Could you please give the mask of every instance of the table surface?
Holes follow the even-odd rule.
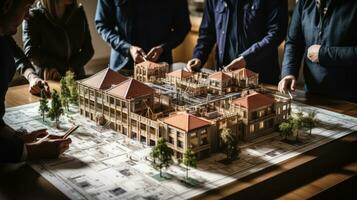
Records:
[[[247,177],[238,180],[230,184],[199,196],[194,199],[217,199],[224,198],[228,199],[247,198],[260,198],[269,199],[273,198],[290,199],[304,199],[318,195],[321,197],[331,197],[334,195],[346,194],[351,191],[345,188],[353,188],[357,183],[357,156],[353,154],[357,151],[357,133],[353,133],[279,164],[268,168]],[[29,166],[25,164],[18,164],[14,165],[0,165],[0,199],[67,199],[67,197],[58,190]],[[323,99],[315,97],[308,100],[302,98],[300,100],[307,104],[344,114],[357,117],[357,104],[342,101]],[[6,98],[6,107],[12,107],[37,102],[39,98],[28,93],[28,85],[22,85],[9,88]],[[59,83],[49,81],[50,88],[59,90]],[[271,89],[276,88],[273,86],[265,86]],[[353,191],[353,195],[357,195],[357,191]]]

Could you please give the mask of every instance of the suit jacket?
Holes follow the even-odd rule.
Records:
[[[198,58],[205,63],[214,45],[217,44],[216,55],[217,61],[216,70],[220,70],[236,58],[243,56],[247,63],[247,67],[255,72],[259,73],[259,78],[261,82],[274,84],[278,82],[280,73],[280,69],[278,59],[278,47],[286,36],[288,19],[287,4],[287,0],[207,0],[199,33],[199,38],[195,47],[193,57]],[[233,48],[237,49],[229,56],[225,55]],[[227,34],[232,30],[237,30],[232,34]],[[227,47],[228,41],[233,44]]]
[[[211,51],[213,46],[217,43],[216,55],[217,61],[216,70],[220,70],[236,58],[243,56],[247,63],[248,68],[258,73],[260,81],[266,83],[277,83],[280,75],[280,69],[278,59],[278,47],[285,37],[287,29],[288,18],[287,7],[287,1],[282,0],[207,0],[201,25],[200,27],[199,38],[192,57],[199,58],[204,64],[207,60],[208,56]]]
[[[300,0],[297,4],[294,11],[291,22],[286,43],[282,72],[282,76],[291,75],[298,77],[301,64],[301,60],[303,60],[305,85],[306,92],[316,94],[357,102],[357,89],[356,85],[357,67],[357,39],[356,35],[357,15],[357,0],[343,0],[345,1],[333,0],[328,1],[326,16],[321,15],[317,6],[315,0]],[[312,63],[307,57],[307,49],[314,44],[322,45],[319,52],[319,63]]]
[[[156,46],[162,45],[164,51],[158,60],[172,63],[172,50],[180,44],[185,38],[191,27],[187,3],[187,0],[112,0],[98,0],[96,15],[95,20],[97,30],[101,36],[111,47],[110,68],[117,72],[124,67],[128,68],[132,68],[134,64],[129,51],[131,45],[139,46],[146,51]],[[135,41],[134,34],[141,34],[143,38],[149,36],[148,41],[144,44],[139,41]],[[149,28],[140,32],[134,32],[136,27],[133,26],[136,24],[145,25]],[[143,12],[138,12],[138,7],[143,10]],[[135,21],[138,17],[141,21]]]

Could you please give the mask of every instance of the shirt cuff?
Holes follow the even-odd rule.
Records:
[[[27,68],[23,74],[24,77],[29,81],[31,76],[37,76],[37,74],[36,74],[34,69],[30,68]]]

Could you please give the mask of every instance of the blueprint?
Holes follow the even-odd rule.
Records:
[[[70,136],[72,143],[69,150],[57,160],[30,163],[31,167],[34,169],[62,192],[70,199],[104,200],[119,199],[144,199],[148,200],[163,199],[188,199],[208,191],[228,184],[238,179],[279,163],[334,140],[340,138],[357,130],[357,118],[355,118],[294,102],[292,102],[292,111],[301,111],[305,112],[316,111],[319,122],[318,126],[312,129],[312,135],[305,133],[300,134],[300,143],[286,143],[277,132],[240,145],[241,149],[240,159],[228,165],[222,164],[221,160],[225,158],[224,154],[218,153],[198,162],[197,168],[190,168],[189,173],[190,180],[194,181],[195,185],[188,185],[185,181],[186,169],[183,165],[176,164],[165,170],[166,178],[157,178],[159,172],[151,167],[149,159],[151,147],[132,140],[123,135],[105,127],[98,126],[92,121],[80,115],[76,107],[71,107],[69,112],[60,117],[60,129],[56,129],[53,121],[46,119],[44,123],[38,111],[39,104],[35,103],[7,109],[4,119],[8,125],[15,129],[25,129],[29,132],[47,127],[49,133],[60,135],[75,125],[80,125],[79,129]]]

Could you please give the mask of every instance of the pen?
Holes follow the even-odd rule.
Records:
[[[290,91],[288,91],[288,96],[289,94],[291,101],[293,98],[293,97]]]

